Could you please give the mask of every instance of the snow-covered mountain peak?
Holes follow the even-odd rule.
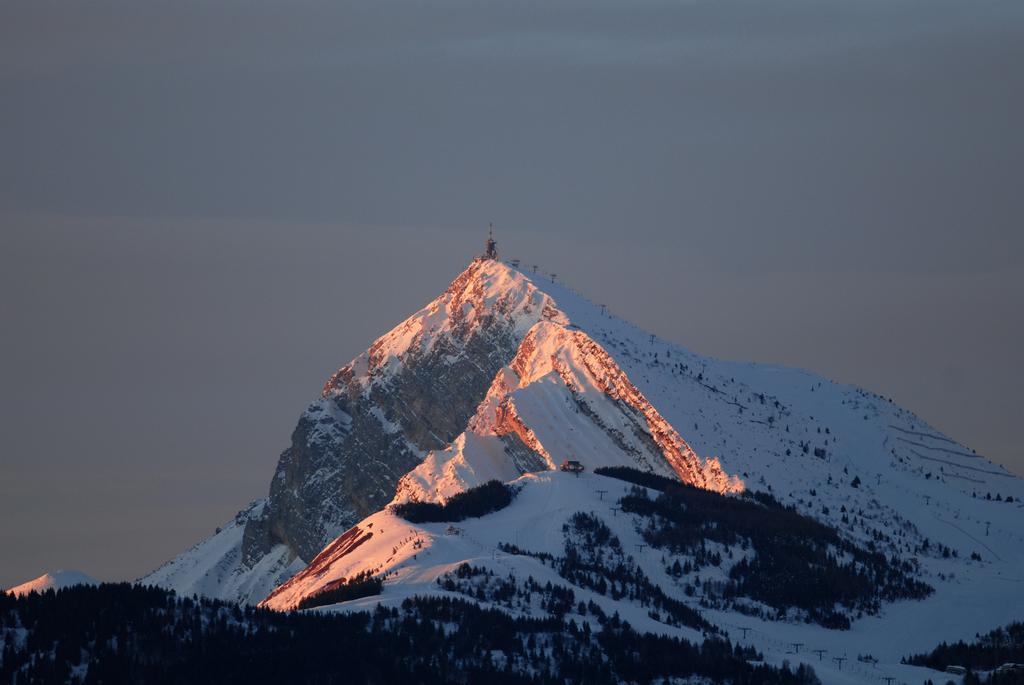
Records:
[[[34,592],[42,593],[48,590],[57,590],[78,585],[97,585],[98,581],[82,572],[74,570],[59,570],[46,573],[34,579],[9,589],[7,593],[18,596]]]
[[[342,392],[350,392],[353,381],[365,388],[373,382],[389,378],[402,368],[406,360],[426,356],[442,344],[469,338],[474,331],[500,323],[515,337],[522,337],[539,319],[568,324],[568,317],[556,307],[553,299],[539,289],[521,272],[497,260],[475,259],[438,297],[375,341],[370,347],[328,380],[323,391],[324,398]]]
[[[443,293],[342,369],[301,417],[271,483],[270,496],[145,581],[278,609],[343,600],[329,612],[398,605],[409,596],[468,597],[485,606],[543,618],[566,591],[609,615],[617,612],[638,628],[697,640],[693,629],[669,619],[665,606],[688,607],[772,660],[792,659],[792,643],[815,645],[838,657],[862,653],[883,660],[886,675],[898,674],[900,657],[1019,618],[1024,608],[1018,586],[1024,566],[1024,482],[885,398],[802,370],[714,359],[653,336],[572,290],[568,285],[491,260],[474,261]],[[892,577],[878,559],[906,578],[935,589],[931,595],[877,588],[840,612],[850,621],[850,630],[830,631],[795,603],[765,603],[742,579],[757,580],[753,568],[782,559],[772,552],[798,543],[800,535],[780,546],[727,539],[728,520],[698,519],[701,535],[668,538],[667,519],[641,513],[629,483],[594,469],[624,466],[728,493],[745,486],[744,496],[718,497],[697,489],[695,497],[724,502],[725,510],[763,495],[835,532],[848,551],[856,546],[877,579]],[[494,494],[493,483],[459,499],[453,495],[496,478],[515,494],[510,504],[480,516],[412,520],[410,510],[459,509],[466,500]],[[618,542],[604,546],[605,567],[592,564],[579,524],[608,528]],[[811,659],[825,682],[875,682],[876,673],[828,663]],[[368,573],[381,583],[376,594],[346,601],[350,584]],[[817,559],[841,575],[850,558],[832,551]],[[556,470],[563,460],[578,460],[587,469],[578,476]],[[605,568],[609,586],[571,566],[582,561],[595,573]]]

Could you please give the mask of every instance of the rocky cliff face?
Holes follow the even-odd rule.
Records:
[[[306,408],[292,436],[292,445],[282,453],[262,515],[246,524],[242,553],[243,564],[254,565],[280,543],[301,559],[310,560],[336,535],[392,499],[398,479],[417,466],[429,451],[443,448],[461,433],[487,392],[496,373],[513,358],[525,333],[540,319],[561,317],[549,298],[519,274],[492,260],[475,260],[442,295],[378,340],[365,352],[334,374],[327,382],[319,399]]]

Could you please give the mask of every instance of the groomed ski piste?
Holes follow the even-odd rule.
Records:
[[[558,556],[564,552],[566,522],[577,512],[595,513],[621,541],[624,552],[668,595],[692,605],[734,642],[755,646],[771,664],[807,662],[825,683],[920,682],[936,673],[899,664],[900,658],[951,640],[966,639],[1024,616],[1024,488],[1022,480],[944,435],[889,400],[856,387],[834,383],[806,371],[769,365],[730,362],[697,355],[625,322],[566,287],[496,261],[476,261],[460,278],[486,292],[541,292],[550,311],[524,328],[524,341],[536,327],[556,327],[565,340],[530,363],[557,358],[578,331],[608,358],[598,366],[571,354],[539,375],[505,367],[463,434],[444,450],[433,451],[398,487],[396,502],[413,499],[444,501],[454,493],[498,476],[520,490],[506,509],[456,523],[413,524],[384,509],[360,521],[346,534],[360,543],[329,545],[310,565],[272,592],[264,605],[286,610],[333,582],[367,571],[386,576],[382,594],[314,611],[356,611],[418,595],[468,595],[444,590],[437,583],[465,562],[499,575],[567,586],[566,580],[538,558],[501,552],[500,543]],[[665,551],[645,546],[634,517],[615,508],[632,485],[593,473],[594,466],[618,464],[658,472],[684,472],[658,440],[665,462],[655,465],[649,441],[620,440],[607,428],[636,425],[653,432],[657,416],[694,454],[690,466],[711,464],[723,474],[695,484],[728,494],[737,480],[747,489],[771,492],[779,501],[828,524],[859,545],[875,544],[884,555],[919,560],[918,578],[936,590],[929,598],[884,603],[878,616],[854,617],[851,630],[831,630],[798,620],[763,620],[738,612],[703,609],[665,569]],[[165,566],[181,573],[154,574],[153,581],[189,593],[198,577],[216,597],[220,577],[253,588],[273,587],[304,564],[283,554],[266,569],[239,567],[236,533],[217,545],[217,535]],[[644,607],[572,586],[577,598],[617,613],[639,630],[703,640],[698,631],[655,621]],[[521,452],[502,448],[496,440],[507,427],[498,406],[515,409],[517,439],[544,458],[543,468],[523,474]],[[372,361],[383,373],[398,363],[410,344],[424,344],[424,336],[388,335],[380,340],[401,340]],[[427,306],[417,321],[396,327],[430,333],[447,325],[437,308]],[[577,459],[587,468],[580,476],[548,470],[565,459]],[[582,396],[595,418],[585,422],[569,403]],[[646,404],[631,401],[620,380],[634,387]]]

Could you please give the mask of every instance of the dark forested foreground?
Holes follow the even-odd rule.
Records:
[[[961,666],[970,671],[964,679],[965,685],[976,683],[989,683],[993,685],[1024,685],[1024,623],[1016,622],[1002,628],[997,628],[969,643],[961,641],[951,644],[943,643],[927,654],[918,654],[905,659],[906,663],[943,670],[950,666]]]
[[[675,639],[638,634],[616,616],[604,618],[598,627],[557,619],[520,619],[467,602],[440,598],[406,600],[400,609],[379,609],[371,614],[278,613],[202,599],[180,598],[163,589],[112,583],[96,587],[77,587],[16,598],[0,593],[0,633],[3,645],[0,683],[199,683],[203,682],[430,683],[587,683],[648,682],[665,677],[699,675],[721,683],[817,683],[813,671],[780,669],[744,659],[751,656],[721,639],[709,639],[699,646]]]

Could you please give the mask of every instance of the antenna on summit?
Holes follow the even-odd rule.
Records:
[[[489,235],[485,245],[485,251],[481,259],[490,260],[498,260],[498,255],[496,246],[496,242],[493,238],[493,223],[489,223]]]

